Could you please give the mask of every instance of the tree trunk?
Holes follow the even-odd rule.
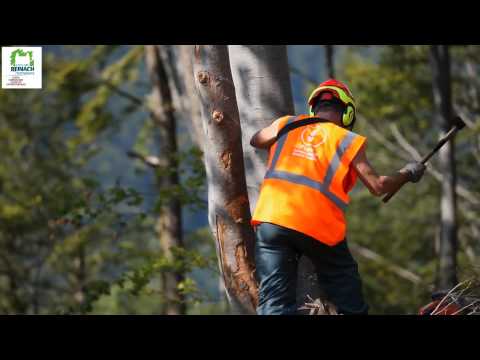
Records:
[[[260,185],[266,172],[267,151],[254,148],[248,142],[256,131],[263,127],[270,125],[272,121],[281,116],[294,114],[294,109],[286,50],[286,46],[244,45],[230,45],[229,50],[232,73],[236,89],[236,96],[240,115],[242,130],[242,142],[244,154],[246,177],[251,213],[254,209],[258,198]]]
[[[209,223],[217,243],[217,253],[220,267],[229,299],[235,310],[244,313],[254,313],[258,300],[258,290],[254,275],[254,234],[249,222],[251,218],[245,178],[239,116],[230,66],[227,45],[196,45],[194,51],[194,69],[196,86],[199,93],[205,134],[205,159],[208,187]]]
[[[239,109],[242,129],[242,141],[246,174],[246,179],[251,210],[253,213],[257,201],[261,184],[266,171],[267,157],[267,151],[253,148],[248,142],[256,131],[271,124],[276,118],[286,115],[291,115],[295,114],[290,79],[286,46],[280,45],[269,46],[265,45],[229,45],[231,67],[236,89],[236,96]],[[301,257],[299,265],[297,295],[297,303],[304,304],[307,294],[315,298],[320,296],[320,291],[312,264],[307,258]]]
[[[145,46],[146,63],[152,86],[152,92],[150,98],[151,117],[156,125],[158,137],[160,165],[156,172],[159,190],[170,189],[179,185],[178,165],[175,156],[177,152],[176,125],[172,97],[167,74],[157,45]],[[166,200],[162,207],[157,222],[156,227],[164,256],[170,261],[176,261],[171,248],[183,246],[182,235],[182,218],[180,201],[176,197]],[[184,280],[184,274],[180,272],[168,272],[163,275],[162,288],[166,301],[165,310],[166,315],[185,314],[186,308],[184,297],[178,290],[178,284]]]
[[[326,65],[327,73],[328,77],[333,79],[335,78],[334,63],[334,45],[325,45],[325,53]]]
[[[440,236],[439,259],[437,271],[436,288],[441,289],[451,288],[457,284],[457,276],[456,269],[457,261],[456,257],[457,253],[457,222],[456,195],[455,191],[456,181],[456,171],[454,155],[454,138],[443,146],[439,151],[439,160],[440,170],[442,174],[441,197],[441,223]],[[435,107],[435,111],[436,123],[439,124],[443,136],[451,127],[452,110],[449,48],[445,45],[433,45],[431,48],[431,60],[433,75],[433,95]]]
[[[175,107],[181,110],[183,120],[187,126],[190,141],[200,148],[204,153],[204,133],[201,114],[200,101],[198,97],[198,93],[195,86],[195,79],[193,69],[193,63],[194,45],[179,45],[175,46],[169,46],[170,51],[169,62],[174,78],[178,80],[174,83],[175,93],[174,99]],[[225,295],[226,290],[224,285],[222,276],[219,276],[218,286],[218,290],[222,297],[222,301],[229,301]]]

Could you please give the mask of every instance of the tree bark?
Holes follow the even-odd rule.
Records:
[[[191,139],[204,153],[205,138],[202,121],[201,106],[195,83],[195,77],[193,69],[193,63],[194,45],[178,45],[178,64],[182,70],[178,72],[183,80],[184,87],[183,102],[183,106],[185,113],[190,115],[190,122],[192,126]],[[222,297],[222,301],[228,301],[228,299],[225,295],[226,289],[222,276],[220,276],[218,283],[218,290]]]
[[[158,138],[160,163],[156,171],[156,176],[159,190],[171,188],[179,185],[178,165],[175,156],[177,152],[176,125],[172,96],[164,63],[157,45],[145,46],[145,54],[146,64],[152,85],[152,91],[150,98],[151,117],[156,125]],[[179,199],[174,197],[167,200],[162,207],[157,221],[156,228],[164,256],[170,261],[175,261],[172,248],[183,246],[181,205]],[[163,293],[166,299],[165,314],[170,315],[185,314],[186,308],[184,296],[178,291],[178,284],[184,280],[184,274],[180,271],[164,273],[162,281]]]
[[[194,51],[194,69],[196,86],[200,97],[202,115],[205,134],[205,159],[208,188],[209,223],[216,241],[219,266],[223,276],[227,294],[234,309],[242,313],[254,313],[258,300],[258,290],[254,275],[254,233],[249,223],[251,216],[246,186],[242,147],[242,136],[234,86],[231,73],[227,45],[196,45]]]
[[[441,193],[441,221],[439,255],[439,260],[437,271],[436,287],[439,289],[451,288],[457,284],[457,215],[456,194],[455,190],[456,184],[456,171],[454,153],[454,138],[443,146],[439,151],[439,163],[442,176]],[[435,109],[436,124],[439,124],[442,134],[446,133],[452,126],[452,104],[451,95],[450,60],[449,49],[447,45],[433,45],[431,48],[431,60],[433,76],[433,94]]]
[[[169,46],[170,50],[169,55],[170,65],[177,80],[174,84],[175,91],[174,102],[182,114],[182,119],[187,126],[189,136],[190,140],[204,152],[204,133],[201,113],[200,102],[195,84],[195,79],[193,69],[193,63],[194,45],[177,45],[175,46]],[[222,301],[227,301],[225,294],[226,290],[223,281],[222,276],[219,276],[218,290],[222,297]]]
[[[242,129],[242,142],[246,174],[246,179],[251,210],[253,213],[257,201],[262,181],[266,171],[267,157],[266,151],[253,148],[249,143],[250,139],[256,131],[271,124],[276,118],[287,115],[291,115],[295,113],[292,95],[286,46],[280,45],[229,45],[229,51],[233,77],[236,89],[236,96],[239,109]],[[313,265],[306,257],[302,257],[299,263],[297,293],[297,301],[300,306],[307,300],[307,294],[315,298],[319,297],[321,293],[314,270]]]
[[[335,78],[334,63],[334,45],[325,45],[325,54],[326,64],[327,74],[329,78],[333,79]]]
[[[190,117],[190,122],[192,126],[191,138],[193,142],[203,150],[204,146],[204,135],[201,114],[201,107],[195,85],[195,81],[193,69],[193,63],[194,45],[178,45],[178,62],[183,71],[179,71],[181,77],[184,85],[184,93],[182,97],[183,100],[182,105],[186,114]]]
[[[177,111],[176,115],[177,119],[181,118],[186,124],[190,140],[203,150],[204,137],[201,116],[200,104],[195,86],[193,70],[193,57],[194,45],[168,45],[162,47],[161,52],[162,58],[168,69],[167,73],[172,94],[173,102]]]

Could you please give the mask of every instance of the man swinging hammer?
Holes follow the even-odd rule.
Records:
[[[418,162],[409,163],[395,174],[390,176],[379,176],[369,163],[366,154],[366,137],[352,132],[356,110],[355,101],[348,87],[339,81],[331,79],[319,85],[311,94],[308,100],[310,115],[285,116],[276,120],[269,126],[257,132],[251,139],[251,146],[269,150],[267,169],[252,220],[256,235],[255,257],[256,261],[256,274],[259,285],[259,301],[256,314],[293,314],[297,313],[296,294],[297,267],[299,256],[304,255],[310,258],[315,267],[318,279],[329,300],[335,305],[341,314],[368,314],[368,307],[363,296],[358,267],[347,246],[345,211],[349,202],[348,192],[352,189],[358,176],[373,195],[378,196],[389,193],[404,181],[418,182],[424,174],[425,166]]]

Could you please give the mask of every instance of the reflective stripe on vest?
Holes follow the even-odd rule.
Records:
[[[343,211],[347,209],[348,204],[339,198],[333,193],[329,189],[334,176],[340,164],[340,160],[357,135],[349,131],[346,136],[341,141],[327,169],[325,177],[323,182],[317,181],[305,176],[292,173],[291,172],[275,170],[275,167],[286,140],[289,134],[287,134],[281,138],[277,144],[274,155],[272,159],[271,165],[265,176],[265,179],[279,179],[310,187],[320,192],[329,199],[339,208]],[[286,123],[288,124],[294,121],[298,117],[291,117]]]

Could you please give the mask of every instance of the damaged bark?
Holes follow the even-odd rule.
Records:
[[[254,232],[249,223],[251,216],[248,199],[243,158],[241,130],[234,86],[230,69],[227,45],[196,45],[194,51],[194,70],[196,86],[200,98],[204,133],[205,131],[205,161],[208,185],[209,224],[216,240],[219,265],[224,281],[227,295],[235,310],[241,313],[253,314],[258,301],[258,289],[254,274]]]

